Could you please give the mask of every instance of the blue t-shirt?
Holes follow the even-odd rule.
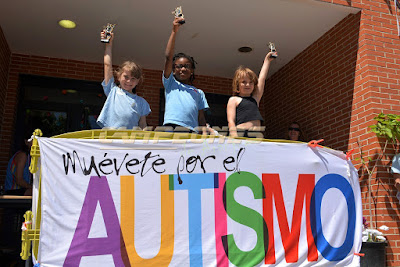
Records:
[[[392,162],[391,171],[393,173],[400,174],[400,154],[396,154],[398,155],[395,155]]]
[[[115,85],[113,77],[106,85],[104,80],[102,84],[104,92],[107,97],[106,101],[100,114],[97,121],[97,124],[102,127],[118,128],[122,127],[126,127],[127,129],[131,129],[139,124],[140,117],[146,116],[151,112],[150,107],[147,101],[143,98],[135,94],[132,94]]]
[[[169,77],[165,78],[163,73],[162,79],[165,90],[165,104],[164,125],[169,123],[179,125],[194,130],[194,128],[198,126],[198,111],[209,108],[204,92],[191,85],[184,84],[176,80],[172,72]]]
[[[8,190],[20,189],[21,187],[17,184],[16,179],[16,174],[17,164],[15,160],[15,156],[16,157],[18,153],[24,153],[26,152],[18,151],[12,157],[9,161],[6,174],[5,187],[6,192]],[[30,162],[30,156],[28,153],[27,158],[27,159],[24,166],[23,174],[23,178],[29,185],[31,181],[31,174],[29,170]]]

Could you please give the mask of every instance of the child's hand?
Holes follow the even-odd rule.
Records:
[[[101,34],[101,39],[106,39],[107,36],[105,31],[102,31]],[[111,44],[113,40],[114,34],[115,33],[110,33],[111,36],[108,44]]]
[[[179,17],[175,17],[174,21],[173,22],[173,31],[176,32],[177,32],[179,28],[182,24],[179,22],[186,20],[183,18]]]
[[[266,56],[266,58],[265,59],[269,61],[271,61],[275,59],[276,58],[272,57],[272,55],[277,56],[278,56],[278,53],[276,52],[269,52]]]

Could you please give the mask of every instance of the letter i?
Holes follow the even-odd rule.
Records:
[[[216,186],[214,190],[215,212],[215,231],[216,245],[216,249],[217,267],[229,267],[229,261],[225,251],[228,251],[228,247],[224,249],[222,240],[222,236],[227,236],[227,216],[226,211],[224,207],[226,204],[226,195],[223,191],[226,179],[226,173],[215,173],[215,180],[218,184]]]

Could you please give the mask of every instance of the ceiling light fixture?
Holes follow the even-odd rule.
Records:
[[[244,53],[248,53],[252,51],[253,49],[251,47],[243,46],[244,47],[240,47],[238,50],[239,52]]]
[[[76,23],[74,21],[68,20],[61,20],[57,23],[62,27],[68,29],[72,29],[76,27]]]

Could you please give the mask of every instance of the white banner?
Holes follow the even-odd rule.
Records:
[[[276,143],[272,142],[250,143],[244,141],[238,143],[203,140],[154,141],[150,140],[97,140],[38,138],[41,156],[42,194],[41,203],[42,217],[38,260],[41,266],[299,266],[345,266],[351,264],[354,254],[361,249],[362,216],[361,199],[357,172],[342,152],[324,148],[312,148],[302,143]]]

